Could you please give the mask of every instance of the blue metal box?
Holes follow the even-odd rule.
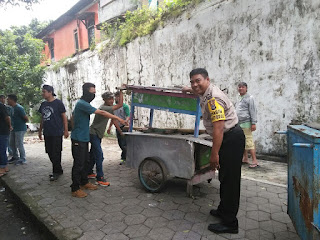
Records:
[[[319,151],[320,143],[320,131],[303,125],[289,125],[287,133],[288,151],[288,213],[292,220],[298,234],[303,240],[307,239],[318,240],[320,239],[320,214],[319,210],[320,206],[320,155]]]

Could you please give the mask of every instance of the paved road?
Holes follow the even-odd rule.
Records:
[[[71,182],[70,177],[72,162],[70,140],[64,141],[63,166],[65,173],[57,182],[49,182],[48,176],[52,167],[44,150],[43,142],[28,138],[26,148],[28,164],[21,166],[12,166],[10,174],[2,178],[31,210],[59,239],[103,239],[108,240],[117,239],[190,239],[195,240],[220,239],[299,239],[287,214],[286,200],[287,196],[286,181],[286,164],[260,161],[261,169],[252,170],[243,166],[243,177],[241,189],[241,202],[238,216],[240,228],[240,233],[235,235],[227,234],[217,235],[207,230],[207,224],[220,221],[208,214],[210,209],[217,207],[219,200],[219,183],[216,179],[209,183],[203,183],[195,187],[195,199],[185,197],[186,182],[182,180],[171,180],[165,190],[161,193],[154,194],[146,193],[140,184],[137,175],[137,171],[119,165],[120,151],[115,140],[104,139],[103,146],[105,157],[104,170],[107,178],[111,183],[111,187],[100,187],[95,191],[88,191],[89,195],[84,200],[71,197],[70,186]]]

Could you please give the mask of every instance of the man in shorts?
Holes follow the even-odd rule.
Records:
[[[245,82],[241,82],[238,84],[238,88],[239,96],[238,101],[236,105],[236,110],[239,121],[239,126],[243,129],[245,136],[246,140],[245,151],[243,157],[243,164],[249,164],[248,157],[248,151],[252,158],[252,164],[248,168],[255,169],[260,167],[256,158],[255,146],[254,144],[252,132],[256,130],[257,116],[257,111],[254,100],[253,96],[247,93],[247,85]]]

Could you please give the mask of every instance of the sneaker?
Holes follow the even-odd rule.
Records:
[[[17,160],[15,163],[15,165],[21,165],[26,164],[26,161],[24,160],[25,161],[21,160]]]
[[[120,162],[119,166],[120,165],[124,165],[125,164],[125,160],[121,159]]]
[[[86,183],[88,184],[82,185],[79,187],[82,189],[95,190],[99,187],[98,186],[91,183]]]
[[[52,181],[56,181],[58,179],[57,176],[53,175],[49,175],[49,180]]]
[[[12,159],[8,160],[8,164],[12,164],[16,162],[17,160],[18,159],[10,158]]]
[[[96,178],[96,174],[94,173],[90,174],[87,176],[89,179],[95,179]]]
[[[54,181],[58,180],[58,179],[61,174],[57,174],[55,173],[50,175],[49,174],[49,179],[50,181]]]
[[[76,191],[72,192],[72,196],[75,197],[79,198],[83,198],[87,196],[87,193],[86,193],[80,189],[79,189]]]
[[[97,180],[97,184],[101,186],[109,186],[110,184],[110,182],[107,182],[105,178],[101,178],[100,180]]]

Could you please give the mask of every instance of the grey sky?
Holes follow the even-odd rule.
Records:
[[[23,6],[18,7],[14,7],[7,5],[7,9],[0,8],[0,29],[4,30],[5,29],[9,29],[11,25],[20,26],[27,25],[31,22],[32,18],[36,18],[41,21],[50,20],[54,20],[70,9],[78,0],[42,0],[40,4],[37,4],[32,7],[32,10],[26,10]]]

